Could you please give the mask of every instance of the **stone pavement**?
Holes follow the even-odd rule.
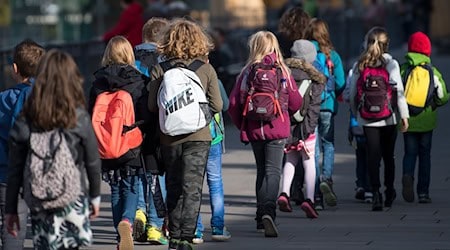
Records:
[[[336,152],[334,172],[335,191],[338,196],[338,206],[320,211],[319,219],[308,219],[299,207],[294,207],[294,213],[278,212],[276,221],[281,235],[277,238],[266,238],[261,234],[256,232],[255,221],[255,178],[256,172],[251,148],[240,143],[237,130],[229,123],[226,128],[226,152],[223,156],[223,169],[226,209],[226,225],[232,233],[232,239],[228,242],[211,242],[209,229],[210,212],[207,186],[205,184],[201,215],[207,229],[205,233],[205,243],[194,247],[199,250],[206,249],[364,249],[450,249],[450,143],[450,132],[445,129],[450,123],[450,104],[439,110],[439,124],[433,135],[432,164],[432,181],[430,189],[433,204],[405,203],[401,196],[401,165],[403,154],[403,137],[399,134],[396,145],[396,176],[395,184],[398,196],[392,207],[381,212],[371,212],[371,205],[354,200],[355,176],[355,159],[352,147],[347,142],[347,130],[348,114],[346,105],[341,105],[336,121],[336,131],[335,136]],[[91,249],[100,250],[115,249],[115,234],[113,230],[108,188],[105,184],[102,189],[102,203],[101,216],[93,222],[95,242]],[[450,86],[450,57],[433,56],[433,63],[439,68]],[[136,245],[135,249],[167,249],[167,246]],[[27,246],[32,245],[28,239]]]

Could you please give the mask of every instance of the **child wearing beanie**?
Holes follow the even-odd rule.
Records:
[[[302,160],[304,175],[304,180],[299,181],[306,184],[306,198],[301,204],[301,209],[304,210],[308,218],[317,218],[318,214],[313,205],[316,174],[314,154],[316,139],[315,131],[318,124],[321,100],[321,93],[323,92],[326,81],[326,77],[311,64],[315,61],[317,53],[316,49],[313,43],[307,40],[296,40],[291,49],[291,57],[285,60],[286,65],[290,68],[296,83],[303,98],[303,103],[298,112],[291,117],[291,135],[285,148],[286,156],[283,173],[282,191],[277,201],[280,210],[284,212],[292,212],[292,208],[290,204],[290,191],[297,164]],[[299,167],[299,171],[303,170]]]
[[[432,65],[430,57],[432,49],[430,40],[427,35],[421,32],[416,32],[410,36],[408,43],[408,51],[405,57],[406,61],[401,67],[401,72],[410,113],[408,132],[403,133],[404,139],[403,173],[402,182],[402,195],[405,201],[410,202],[414,202],[414,177],[416,162],[418,157],[418,171],[416,191],[418,196],[418,203],[431,203],[431,199],[429,195],[429,190],[431,175],[431,152],[432,134],[437,122],[437,112],[436,108],[447,103],[449,98],[445,83],[441,74],[436,67]],[[407,86],[414,81],[420,90],[426,89],[431,91],[429,101],[425,102],[425,106],[417,111],[417,108],[408,101],[408,96],[420,95],[421,93],[414,92]],[[428,71],[425,77],[412,77],[418,66]]]

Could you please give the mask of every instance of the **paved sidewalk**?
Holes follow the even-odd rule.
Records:
[[[338,206],[333,208],[328,207],[320,213],[318,219],[307,219],[299,207],[294,207],[294,213],[278,212],[277,219],[280,234],[279,238],[266,238],[261,234],[256,232],[255,221],[255,174],[254,159],[250,147],[240,144],[237,130],[229,123],[226,129],[227,134],[226,141],[227,150],[223,157],[223,169],[226,209],[226,225],[232,233],[232,238],[229,242],[217,243],[210,241],[210,231],[205,231],[205,243],[197,246],[196,249],[311,249],[450,249],[450,133],[447,129],[450,122],[450,104],[439,110],[439,125],[434,134],[432,154],[432,181],[430,192],[433,204],[405,203],[401,196],[401,165],[403,154],[403,137],[399,134],[396,146],[396,178],[395,185],[398,195],[391,208],[380,212],[371,212],[371,205],[354,200],[355,162],[353,150],[347,143],[347,129],[348,113],[345,105],[341,105],[336,121],[336,151],[334,179],[336,192],[338,196]],[[113,230],[108,188],[105,184],[102,189],[103,198],[101,216],[93,222],[95,237],[95,243],[90,249],[102,250],[115,249],[115,234]],[[450,72],[445,72],[450,66],[450,58],[435,57],[433,62],[440,69],[450,85]],[[201,214],[206,228],[209,229],[210,211],[206,186],[205,186]],[[167,246],[136,245],[135,249],[167,249]],[[29,239],[26,245],[31,246]]]

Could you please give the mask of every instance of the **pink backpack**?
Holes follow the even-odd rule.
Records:
[[[358,105],[358,110],[361,117],[362,118],[369,121],[377,121],[385,119],[389,117],[393,114],[392,102],[393,96],[393,87],[389,82],[389,74],[384,67],[379,67],[375,68],[371,67],[366,67],[361,73],[359,78],[357,81],[357,89],[356,102]]]

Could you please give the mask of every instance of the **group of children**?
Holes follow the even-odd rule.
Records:
[[[406,63],[401,66],[388,52],[389,38],[385,28],[374,27],[366,34],[361,55],[350,71],[346,80],[341,59],[331,43],[326,23],[319,19],[310,19],[301,8],[291,8],[280,20],[280,34],[260,30],[249,38],[249,57],[228,98],[215,70],[208,62],[208,55],[212,47],[211,40],[201,26],[191,20],[151,18],[143,27],[143,43],[134,48],[124,36],[115,36],[110,39],[104,52],[100,67],[95,73],[87,104],[84,97],[81,74],[71,56],[59,50],[46,51],[28,39],[15,47],[13,68],[19,85],[1,93],[0,174],[0,203],[3,221],[2,240],[5,249],[21,248],[25,235],[27,208],[19,197],[20,188],[30,184],[22,178],[30,165],[29,152],[35,152],[28,142],[37,135],[59,132],[64,139],[80,172],[81,184],[79,195],[70,203],[58,208],[35,210],[25,198],[31,210],[33,242],[37,249],[77,249],[92,243],[92,232],[88,222],[99,214],[101,176],[110,186],[113,224],[117,234],[118,250],[133,249],[134,241],[148,241],[154,244],[168,244],[169,249],[193,249],[192,244],[203,243],[203,227],[199,213],[205,172],[209,189],[211,208],[211,239],[225,242],[232,237],[224,223],[224,196],[221,172],[224,132],[222,111],[227,111],[240,133],[241,142],[251,145],[256,160],[256,228],[267,237],[277,237],[276,210],[292,212],[290,193],[304,191],[295,189],[293,182],[297,177],[301,189],[305,185],[306,197],[298,202],[308,218],[317,218],[324,201],[330,206],[337,206],[337,197],[333,190],[334,138],[334,117],[337,112],[337,97],[344,92],[344,100],[349,103],[351,115],[351,134],[357,141],[357,181],[356,198],[370,201],[375,212],[391,206],[396,198],[394,148],[398,127],[404,135],[405,153],[403,160],[402,195],[407,202],[414,201],[414,171],[417,156],[419,160],[417,192],[420,203],[429,203],[431,134],[436,125],[436,107],[443,105],[450,99],[442,76],[434,66],[428,71],[431,100],[418,111],[411,108],[411,89],[407,85],[416,66],[430,65],[431,44],[427,36],[419,31],[410,37]],[[169,123],[160,119],[194,102],[193,87],[176,94],[172,102],[161,102],[174,69],[201,88],[207,100],[208,109],[212,115],[206,125],[187,133],[169,132]],[[104,141],[109,124],[105,117],[119,117],[104,110],[102,101],[114,95],[114,108],[121,107],[128,96],[133,108],[132,124],[124,125],[118,136],[128,138],[126,153],[112,158],[108,150],[117,141]],[[369,87],[378,88],[384,85],[389,104],[381,107],[379,98],[367,99]],[[385,194],[383,199],[379,174],[381,158],[385,167]],[[293,21],[304,26],[301,32],[288,30],[299,26],[287,27]],[[381,109],[391,112],[382,118],[372,119],[371,115],[378,114]],[[44,161],[43,167],[50,169],[53,163]],[[49,144],[52,150],[55,138],[51,136]],[[368,72],[382,72],[374,78]],[[375,108],[370,115],[365,110]]]
[[[419,203],[432,203],[429,194],[431,161],[430,157],[432,132],[436,125],[436,108],[447,103],[449,98],[446,86],[438,69],[430,64],[431,44],[429,39],[423,32],[416,32],[409,38],[406,62],[401,65],[388,53],[389,39],[387,31],[381,27],[374,27],[368,31],[364,39],[362,52],[350,71],[346,82],[341,60],[331,44],[326,23],[318,19],[309,20],[300,8],[292,8],[280,19],[283,45],[292,44],[285,60],[276,36],[270,32],[260,31],[249,38],[250,56],[231,93],[229,113],[234,124],[241,132],[241,141],[251,144],[255,157],[257,169],[256,189],[257,203],[256,218],[258,231],[264,232],[266,237],[277,237],[278,231],[275,221],[277,205],[281,212],[292,212],[290,196],[291,192],[299,192],[301,198],[296,201],[309,218],[317,218],[324,201],[330,206],[337,206],[337,197],[333,190],[332,176],[334,159],[334,117],[337,111],[337,97],[342,94],[350,109],[349,139],[356,140],[357,176],[355,198],[372,204],[372,211],[381,211],[385,207],[391,207],[397,195],[394,184],[395,176],[394,148],[398,129],[404,134],[404,148],[402,186],[403,200],[413,203],[416,190]],[[258,73],[252,73],[259,63],[280,67],[282,73],[279,90],[273,105],[281,107],[281,112],[271,120],[261,115],[256,118],[252,115],[253,110],[272,110],[263,105],[254,92],[265,92],[262,88],[258,89]],[[297,24],[289,27],[296,29],[303,23],[305,32],[295,35],[287,30],[291,22]],[[381,192],[380,169],[381,158],[384,163],[384,199]],[[414,191],[416,158],[420,158],[417,187]],[[305,188],[305,195],[292,184],[300,171],[300,188]],[[283,174],[280,193],[277,199],[281,170]],[[318,158],[323,150],[322,168]]]

